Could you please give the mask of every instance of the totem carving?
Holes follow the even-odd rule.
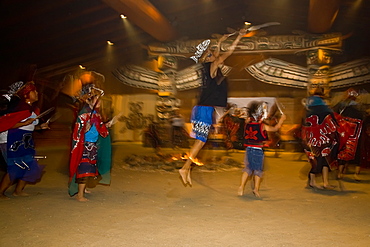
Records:
[[[338,33],[315,35],[297,31],[291,35],[256,36],[242,37],[233,54],[250,54],[254,53],[275,54],[305,54],[308,66],[304,67],[273,58],[269,58],[245,68],[253,77],[263,82],[276,85],[306,89],[309,96],[318,87],[322,88],[327,97],[332,89],[349,87],[370,82],[370,58],[364,58],[337,65],[332,67],[332,55],[342,51],[342,35]],[[211,49],[215,48],[218,39],[208,39],[206,40],[196,40],[178,41],[167,43],[155,43],[147,46],[149,56],[161,58],[160,61],[173,61],[166,63],[168,69],[161,72],[152,71],[139,66],[127,65],[117,69],[112,73],[123,83],[134,87],[151,89],[168,91],[174,94],[178,91],[196,88],[201,85],[202,72],[201,65],[197,63],[183,70],[177,71],[174,62],[178,59],[191,59],[197,61],[197,55],[203,46],[207,45]],[[220,52],[226,52],[234,40],[228,39],[220,44]],[[229,71],[233,67],[225,66],[225,70]]]
[[[309,95],[313,95],[315,91],[319,88],[321,88],[325,96],[329,96],[330,90],[330,66],[332,62],[332,57],[330,52],[331,51],[319,48],[317,49],[309,50],[307,53],[307,60],[308,82],[307,90]]]

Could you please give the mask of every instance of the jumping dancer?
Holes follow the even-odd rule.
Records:
[[[219,67],[233,52],[240,39],[246,34],[246,29],[241,29],[237,37],[227,51],[220,55],[220,46],[221,42],[227,39],[230,35],[223,35],[218,41],[216,51],[207,50],[205,51],[201,60],[203,63],[203,80],[200,97],[197,105],[193,107],[191,121],[193,125],[193,135],[196,139],[190,151],[188,159],[179,171],[181,177],[184,184],[192,185],[191,177],[190,175],[191,165],[198,154],[206,142],[208,137],[209,131],[213,123],[217,123],[219,120],[214,112],[220,112],[222,113],[217,115],[223,115],[223,109],[227,106],[228,86],[226,78],[222,73]],[[212,121],[215,116],[215,122]]]

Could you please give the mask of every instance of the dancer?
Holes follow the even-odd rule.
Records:
[[[82,94],[86,103],[78,114],[73,133],[72,149],[70,163],[70,169],[69,194],[71,197],[76,195],[76,199],[81,202],[88,201],[84,194],[89,192],[86,190],[87,184],[90,187],[94,187],[97,183],[106,184],[110,184],[111,150],[110,136],[107,127],[110,127],[112,122],[104,123],[103,124],[101,116],[98,111],[100,106],[100,98],[103,94],[102,90],[95,88],[93,84],[85,84],[82,89]]]
[[[265,102],[260,102],[252,101],[248,107],[248,118],[246,119],[246,123],[244,135],[244,145],[246,149],[244,161],[245,167],[242,174],[241,183],[238,189],[238,195],[241,196],[244,194],[244,189],[249,176],[254,175],[254,182],[253,193],[256,197],[260,197],[259,191],[261,180],[263,173],[263,167],[264,155],[263,146],[265,142],[268,138],[267,131],[278,131],[281,127],[286,117],[283,113],[275,126],[270,126],[264,123],[264,116],[267,116],[267,108]]]
[[[333,112],[327,105],[322,98],[323,94],[322,95],[323,90],[318,89],[314,94],[314,95],[307,98],[306,105],[307,110],[304,124],[302,127],[302,139],[307,149],[305,151],[312,166],[312,167],[309,173],[309,177],[308,186],[312,188],[325,189],[333,189],[336,187],[329,184],[328,174],[331,169],[330,166],[334,164],[339,147],[340,129]],[[323,186],[318,186],[316,182],[316,174],[319,174],[322,173],[323,182]]]
[[[356,181],[360,181],[359,175],[361,167],[360,164],[360,149],[358,144],[362,131],[362,126],[365,113],[361,111],[360,104],[356,100],[359,95],[354,89],[350,88],[345,93],[345,99],[333,107],[333,110],[341,116],[339,120],[339,124],[347,131],[344,132],[348,135],[343,144],[344,146],[338,154],[338,171],[337,178],[342,179],[344,174],[347,169],[350,162],[355,164],[355,169],[354,178]]]
[[[18,104],[20,99],[17,97],[6,93],[0,96],[0,115],[2,123],[2,124],[6,122],[4,115],[9,114],[13,109],[14,111],[14,106]],[[6,164],[7,158],[7,138],[8,132],[9,131],[5,130],[0,132],[0,148],[3,159]],[[7,127],[5,126],[4,125],[5,129],[9,128],[9,126]]]
[[[13,196],[28,196],[28,194],[23,191],[27,183],[32,183],[41,178],[42,171],[43,167],[38,164],[34,157],[35,153],[34,144],[32,133],[39,122],[37,118],[39,111],[37,107],[33,105],[38,99],[38,93],[33,81],[25,83],[20,81],[11,85],[10,94],[14,94],[20,98],[19,103],[12,112],[5,115],[1,118],[1,124],[0,131],[7,131],[6,137],[7,149],[6,155],[7,157],[7,172],[3,178],[0,187],[0,197],[4,199],[9,199],[5,194],[5,192],[14,181],[18,180],[17,184],[13,193]],[[42,129],[48,129],[48,123],[41,124]]]
[[[181,177],[184,184],[192,185],[191,177],[190,175],[191,165],[201,149],[204,145],[206,143],[211,125],[218,122],[217,114],[213,116],[214,112],[222,111],[226,107],[227,103],[228,86],[226,78],[222,73],[219,67],[233,52],[240,39],[246,34],[246,29],[241,29],[237,37],[225,53],[220,54],[220,46],[221,42],[227,39],[229,35],[222,36],[218,41],[216,50],[213,51],[209,50],[205,51],[201,60],[203,62],[203,83],[201,87],[201,94],[197,105],[193,108],[192,112],[191,121],[193,125],[193,135],[196,139],[190,150],[189,157],[183,166],[179,171]],[[215,116],[215,122],[212,121]],[[222,113],[218,115],[220,116],[224,114]],[[216,108],[222,108],[220,109],[214,109]]]
[[[154,122],[154,120],[150,118],[150,122],[145,130],[143,131],[144,139],[147,140],[147,141],[150,146],[154,148],[156,155],[163,157],[163,154],[161,148],[161,142],[162,142],[159,136],[158,129],[158,123]]]
[[[244,129],[245,117],[242,113],[240,109],[235,106],[231,106],[230,108],[232,113],[227,112],[223,118],[222,117],[222,122],[224,127],[225,135],[225,140],[224,138],[225,146],[226,150],[235,149],[244,149],[243,147]]]
[[[366,169],[370,168],[370,109],[365,110],[365,114],[363,124],[363,130],[362,135],[360,139],[361,140],[360,145],[360,154],[361,160],[360,165],[361,163],[361,168],[366,168]]]
[[[188,135],[185,129],[184,130],[185,122],[183,117],[180,113],[179,109],[175,109],[172,116],[170,120],[172,127],[171,140],[172,138],[172,146],[174,149],[183,148],[189,148],[188,139]]]

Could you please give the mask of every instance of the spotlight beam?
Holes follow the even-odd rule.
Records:
[[[145,0],[103,0],[105,3],[114,9],[119,13],[124,13],[127,17],[127,18],[153,37],[159,41],[166,42],[174,40],[177,36],[177,33],[170,23],[149,1]]]
[[[339,10],[340,0],[310,0],[310,3],[308,17],[308,30],[313,33],[324,33],[329,31],[333,24],[337,16]]]

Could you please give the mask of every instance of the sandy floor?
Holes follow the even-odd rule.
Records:
[[[308,167],[306,162],[296,160],[299,155],[292,153],[282,153],[280,158],[274,158],[272,153],[267,153],[265,175],[260,191],[262,199],[255,198],[251,192],[250,182],[247,184],[245,197],[236,197],[241,171],[204,172],[196,168],[193,171],[193,187],[184,187],[177,173],[161,171],[136,171],[123,169],[123,158],[132,152],[143,153],[153,153],[153,149],[141,147],[139,143],[120,143],[114,145],[114,162],[112,172],[112,182],[110,186],[98,186],[87,196],[90,201],[82,203],[67,195],[67,170],[68,152],[66,148],[55,146],[55,144],[38,146],[38,153],[48,156],[39,162],[46,165],[46,171],[40,183],[26,187],[29,197],[13,197],[9,200],[0,201],[0,246],[64,246],[253,246],[370,246],[370,198],[369,194],[370,172],[366,169],[362,174],[362,182],[354,182],[351,171],[341,183],[332,178],[331,183],[337,186],[336,190],[315,191],[305,188]],[[243,152],[234,152],[232,158],[242,160]],[[6,194],[11,195],[13,187]]]

